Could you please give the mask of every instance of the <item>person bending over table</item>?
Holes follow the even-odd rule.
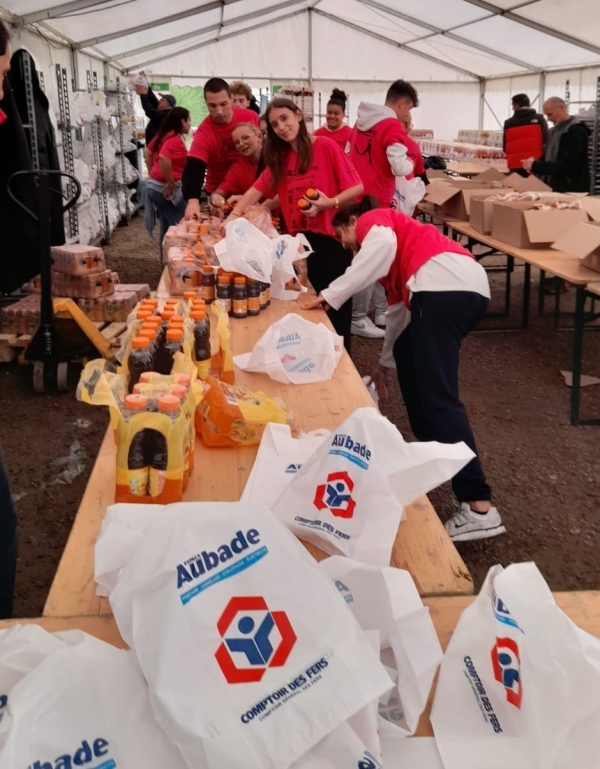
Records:
[[[461,342],[485,315],[490,295],[486,271],[462,246],[439,233],[435,226],[423,224],[398,211],[380,208],[375,198],[366,195],[361,202],[344,206],[333,219],[333,227],[344,246],[358,252],[345,274],[302,304],[307,310],[321,306],[339,307],[357,291],[379,279],[387,291],[389,307],[385,338],[380,362],[371,377],[382,400],[387,397],[387,372],[395,367],[413,433],[418,440],[451,443],[464,441],[477,456],[453,478],[452,485],[459,504],[458,510],[444,526],[453,541],[463,541],[493,537],[505,532],[499,512],[491,503],[491,490],[485,478],[466,411],[459,397],[459,358]]]
[[[183,196],[188,201],[185,215],[187,220],[200,218],[200,199],[206,173],[206,190],[209,195],[218,189],[230,168],[239,158],[232,139],[232,131],[238,124],[247,123],[258,125],[258,115],[250,110],[233,107],[231,90],[228,83],[220,78],[210,78],[204,86],[204,95],[209,114],[200,125],[194,137],[183,176]]]
[[[352,253],[336,239],[332,223],[335,209],[359,196],[363,190],[362,183],[352,164],[337,144],[328,138],[309,135],[302,111],[293,101],[283,98],[274,98],[266,111],[268,137],[264,159],[266,168],[254,184],[236,204],[231,216],[242,216],[249,206],[256,204],[264,196],[273,198],[278,194],[285,221],[290,234],[304,233],[313,250],[307,259],[307,277],[317,292],[345,273],[352,260]],[[327,312],[337,333],[344,338],[345,347],[350,352],[351,295]],[[310,189],[317,191],[317,199],[309,200],[305,194]]]

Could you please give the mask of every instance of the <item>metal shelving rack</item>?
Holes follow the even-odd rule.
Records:
[[[104,154],[102,136],[102,121],[100,116],[96,116],[92,124],[92,141],[95,161],[97,169],[97,194],[99,202],[100,213],[105,232],[103,240],[109,244],[111,237],[110,225],[108,211],[108,196],[104,166]],[[90,92],[98,90],[98,79],[96,70],[92,72],[86,71],[88,88]]]
[[[74,163],[73,140],[71,131],[69,95],[67,70],[58,63],[56,69],[57,85],[58,89],[60,128],[62,135],[62,143],[64,163],[64,170],[70,174],[74,174]],[[79,233],[77,208],[73,205],[68,212],[68,219],[69,239],[78,238]],[[74,184],[70,179],[67,184],[67,194],[69,199],[75,197],[76,191]]]

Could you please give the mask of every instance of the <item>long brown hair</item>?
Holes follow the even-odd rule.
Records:
[[[296,114],[302,114],[301,110],[292,100],[285,98],[275,98],[269,103],[265,116],[267,124],[267,139],[264,153],[265,163],[271,172],[273,188],[278,188],[284,179],[288,158],[291,147],[290,143],[279,138],[275,133],[270,123],[270,115],[273,109],[287,109]],[[297,170],[299,174],[307,174],[312,162],[312,144],[304,118],[300,124],[297,138],[299,162]]]

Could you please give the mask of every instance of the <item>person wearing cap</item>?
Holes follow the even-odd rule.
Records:
[[[174,96],[168,92],[160,92],[158,97],[149,85],[135,85],[136,93],[140,96],[143,109],[149,120],[145,133],[146,146],[148,146],[157,134],[159,130],[161,123],[168,111],[176,106],[176,100]]]

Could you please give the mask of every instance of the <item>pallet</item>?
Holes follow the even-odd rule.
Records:
[[[18,355],[20,363],[28,363],[22,354],[25,350],[31,341],[33,335],[27,334],[20,335],[14,334],[0,334],[0,363],[7,363],[12,362]],[[94,326],[99,330],[104,338],[115,352],[120,349],[121,343],[121,337],[127,328],[127,324],[123,322],[114,322],[110,323],[102,322],[94,322]]]

